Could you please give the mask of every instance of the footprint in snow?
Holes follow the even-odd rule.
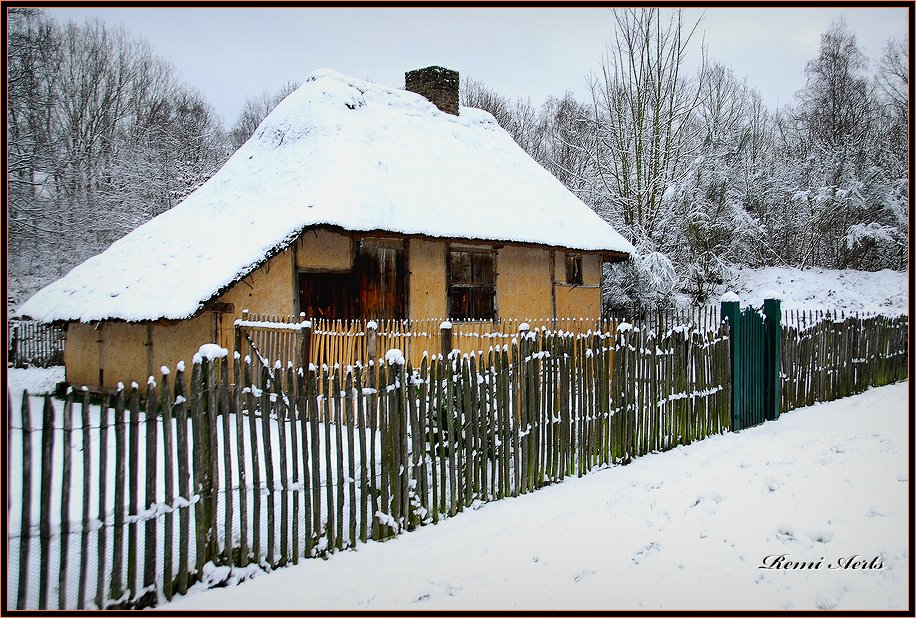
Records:
[[[714,505],[720,503],[725,499],[722,495],[716,492],[712,492],[697,497],[693,503],[691,504],[689,508],[694,508],[701,504],[708,510],[715,510],[710,508]]]
[[[821,530],[808,533],[809,538],[815,542],[825,544],[831,541],[836,531],[829,529]]]
[[[631,557],[631,561],[638,565],[645,558],[659,552],[661,548],[659,544],[655,542],[651,542],[646,546],[638,551]]]
[[[591,569],[584,569],[576,574],[573,579],[574,583],[577,583],[596,573],[598,571]]]
[[[872,518],[875,517],[883,517],[887,515],[886,513],[879,511],[878,510],[874,508],[870,508],[866,513],[866,517]]]
[[[781,526],[777,528],[776,535],[777,539],[785,543],[791,543],[796,541],[796,537],[794,531],[788,526]]]
[[[438,591],[434,589],[437,588],[448,596],[453,597],[456,593],[461,591],[462,587],[455,587],[446,582],[428,582],[429,586],[423,586],[428,589],[433,588],[432,592],[424,592],[418,595],[411,603],[420,603],[428,601]]]

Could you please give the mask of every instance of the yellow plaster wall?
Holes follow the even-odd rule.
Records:
[[[254,312],[287,316],[294,313],[292,251],[288,250],[277,255],[217,298],[217,302],[230,303],[235,307],[232,314],[222,314],[215,338],[216,325],[213,312],[205,311],[192,319],[176,321],[160,321],[152,324],[152,366],[154,375],[158,375],[159,369],[163,365],[174,371],[178,361],[184,360],[189,369],[194,354],[203,343],[216,342],[234,352],[234,321],[245,307]],[[147,323],[104,322],[99,332],[92,324],[71,323],[68,329],[65,350],[66,380],[71,384],[98,387],[99,352],[97,340],[101,331],[103,342],[104,388],[114,388],[119,381],[129,387],[131,380],[145,386],[148,375],[147,336]]]
[[[100,334],[92,324],[76,323],[69,323],[66,333],[66,343],[64,351],[65,373],[65,380],[72,385],[81,386],[96,386],[98,382],[98,340]]]
[[[408,248],[410,277],[409,282],[409,314],[411,319],[435,318],[444,319],[446,315],[446,243],[442,241],[429,241],[417,239],[410,239]]]
[[[297,267],[301,269],[334,271],[341,270],[350,270],[352,263],[352,245],[350,236],[324,229],[305,230],[298,240],[296,247]]]
[[[598,318],[600,313],[600,287],[592,287],[556,285],[556,298],[557,318]]]
[[[507,246],[498,250],[496,261],[497,310],[500,318],[532,319],[548,318],[553,315],[551,293],[551,279],[549,252],[543,249]]]
[[[294,275],[292,263],[293,251],[289,249],[273,257],[266,263],[241,280],[216,300],[222,303],[231,303],[234,307],[234,315],[229,324],[246,309],[252,312],[287,316],[295,313],[295,294]]]
[[[555,278],[556,318],[596,318],[600,315],[601,303],[600,283],[601,277],[601,259],[599,255],[593,254],[582,254],[582,276],[583,284],[576,286],[572,286],[565,283],[565,251],[555,251]]]

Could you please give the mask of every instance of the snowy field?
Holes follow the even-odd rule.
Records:
[[[717,299],[725,291],[735,291],[739,296],[743,304],[762,305],[764,298],[774,295],[782,300],[782,308],[792,310],[825,310],[842,308],[846,311],[869,312],[893,315],[907,313],[908,274],[902,271],[884,270],[873,272],[812,268],[803,270],[789,267],[769,267],[759,269],[739,268],[734,270],[734,278],[729,282],[718,287],[713,298]]]
[[[790,412],[776,422],[635,460],[631,465],[603,470],[514,499],[506,499],[383,543],[372,542],[326,560],[311,560],[232,587],[195,592],[161,608],[170,610],[383,609],[410,610],[457,609],[547,609],[898,610],[906,608],[908,549],[907,382],[871,390],[857,396]],[[759,567],[805,561],[811,568],[782,570]]]

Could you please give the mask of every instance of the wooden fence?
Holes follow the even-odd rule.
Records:
[[[8,428],[13,468],[11,504],[22,506],[10,518],[9,604],[19,609],[145,607],[185,592],[196,581],[209,585],[341,550],[451,517],[479,502],[523,494],[563,479],[728,430],[728,326],[705,329],[695,324],[654,331],[622,323],[614,334],[577,334],[525,330],[482,354],[427,355],[416,366],[394,351],[378,362],[302,370],[259,362],[233,362],[205,347],[187,376],[183,365],[155,381],[106,394],[96,405],[87,392],[69,392],[63,403],[46,397],[41,415],[33,417],[28,397],[23,395],[18,426]]]
[[[410,320],[355,320],[308,319],[303,313],[298,316],[287,316],[256,314],[244,310],[240,319],[236,321],[237,343],[236,351],[243,357],[250,354],[255,357],[259,354],[272,362],[279,361],[284,368],[290,361],[296,366],[302,365],[303,325],[310,329],[307,347],[308,362],[317,366],[354,365],[370,356],[368,332],[375,331],[377,350],[399,349],[415,366],[419,366],[424,355],[431,352],[441,352],[441,324],[446,320],[429,318]],[[577,334],[592,332],[613,332],[613,322],[572,318],[549,318],[525,321],[501,318],[493,321],[458,320],[449,322],[451,347],[467,351],[484,351],[493,346],[509,344],[518,334],[520,325],[527,324],[530,330],[560,331]]]
[[[788,311],[783,314],[781,353],[782,381],[781,412],[819,402],[828,401],[862,392],[869,387],[888,384],[907,378],[908,328],[908,315],[893,317],[878,315],[865,317],[821,311]]]
[[[65,334],[64,326],[44,324],[33,320],[23,319],[11,319],[8,323],[8,362],[14,366],[19,367],[31,365],[45,367],[63,364],[63,357]]]

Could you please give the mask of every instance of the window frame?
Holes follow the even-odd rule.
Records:
[[[498,306],[496,281],[497,277],[497,248],[490,246],[455,244],[448,243],[445,249],[445,295],[447,319],[485,322],[498,320]],[[482,255],[487,255],[490,261],[491,283],[482,283],[473,281],[474,276],[473,256],[470,265],[472,282],[455,282],[452,266],[452,255],[459,252],[464,253]],[[453,291],[459,289],[474,290],[491,296],[493,306],[489,315],[456,315],[453,311],[452,297]],[[469,307],[469,313],[473,314],[474,307]]]

